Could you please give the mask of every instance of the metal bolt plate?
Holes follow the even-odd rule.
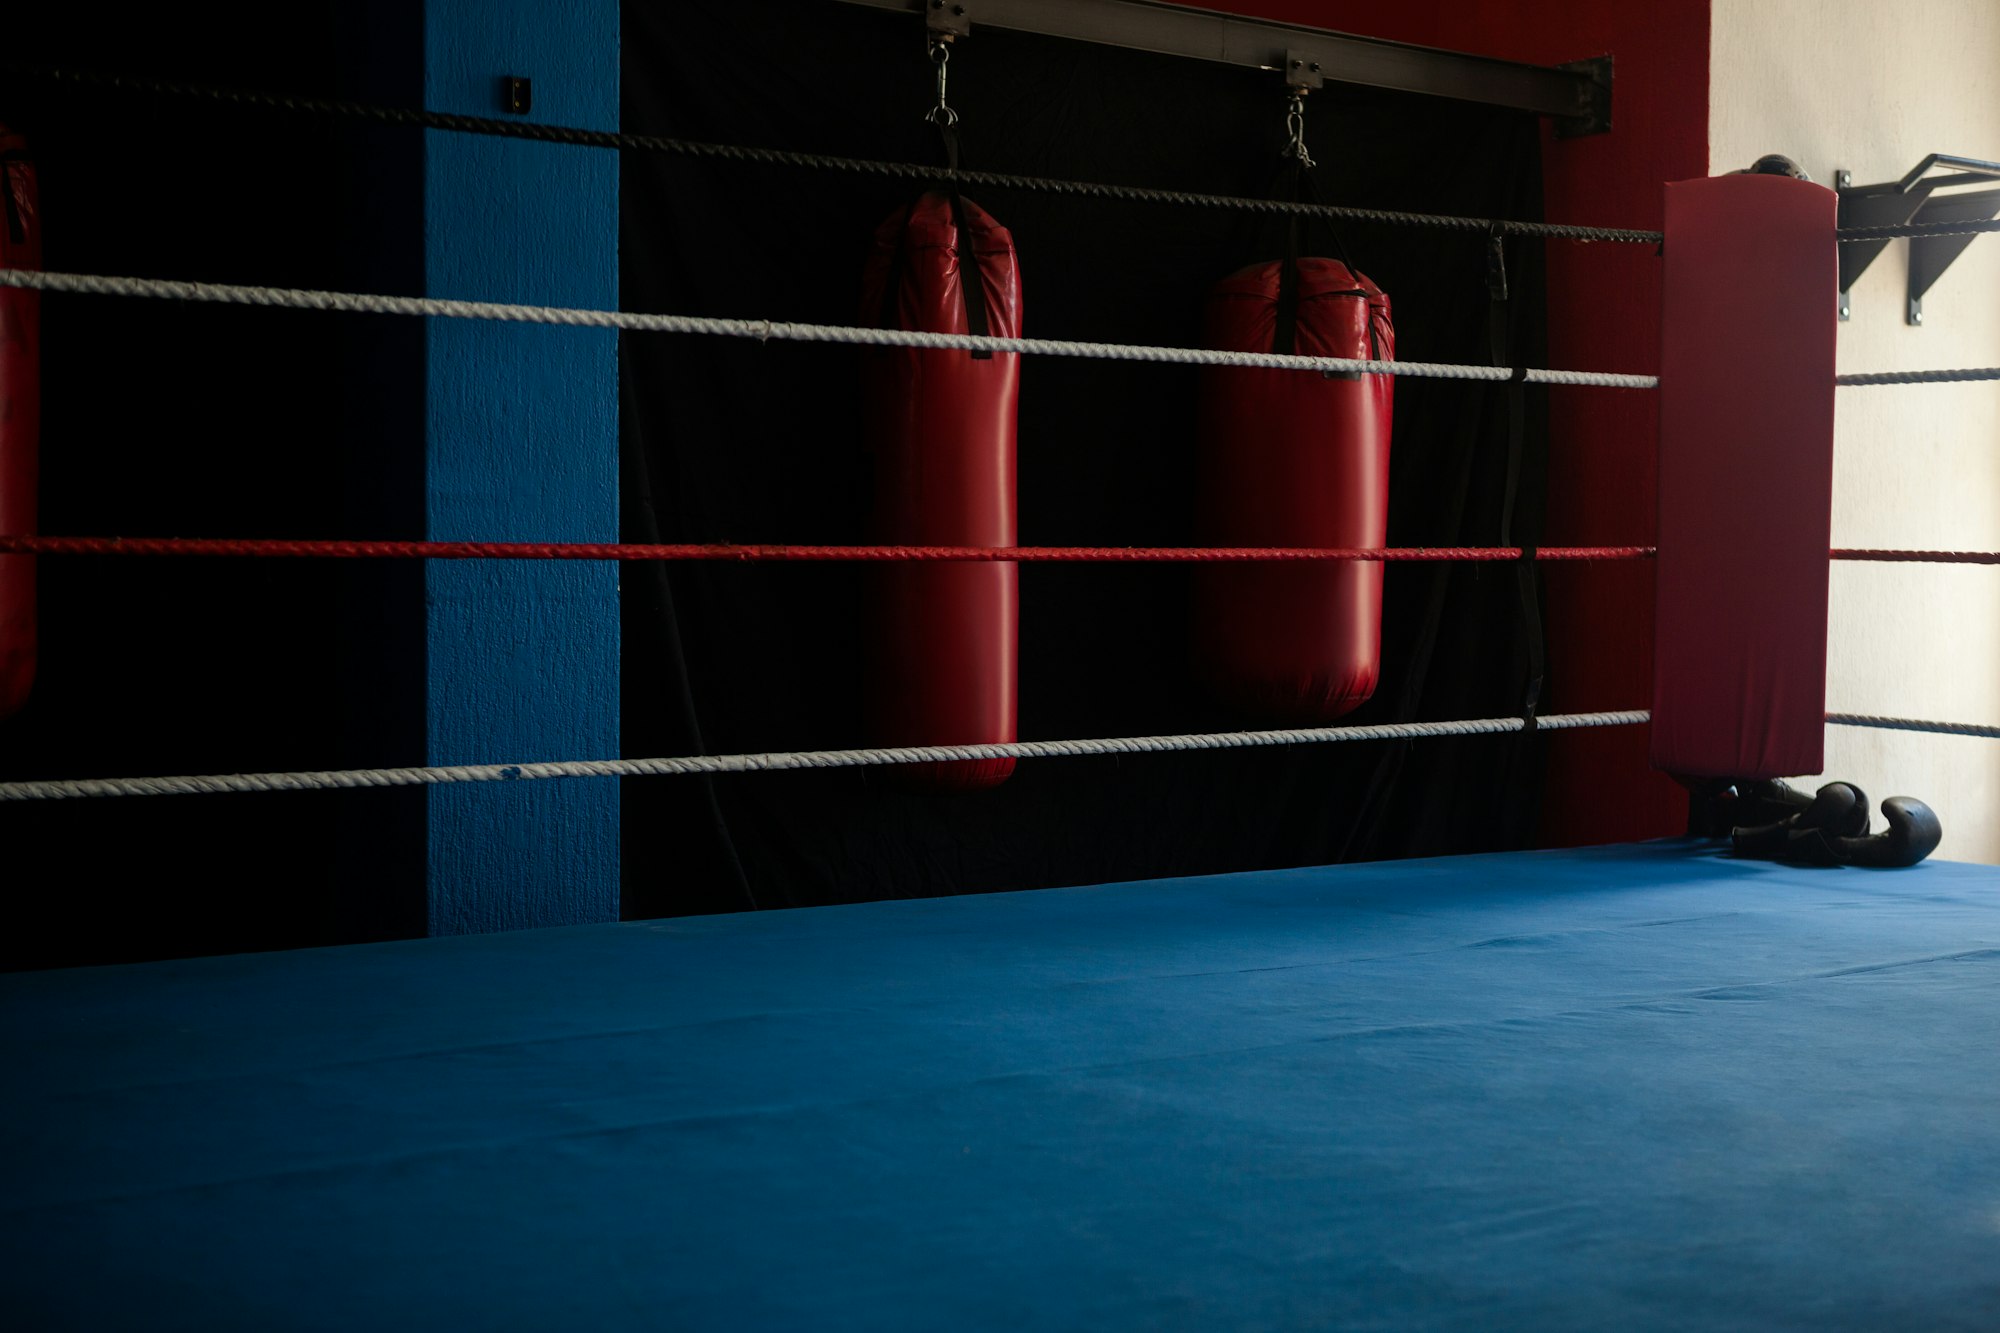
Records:
[[[927,31],[930,37],[948,39],[970,35],[972,20],[971,9],[973,0],[929,0],[925,10]]]
[[[1312,52],[1296,49],[1289,49],[1285,52],[1282,69],[1287,86],[1294,89],[1313,90],[1322,88],[1324,84],[1321,62]]]

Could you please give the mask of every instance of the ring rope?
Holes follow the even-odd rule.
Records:
[[[1004,338],[976,335],[500,303],[49,272],[0,268],[0,286],[49,291],[336,312],[426,316],[568,326],[866,346],[1052,355],[1096,360],[1394,375],[1416,378],[1509,382],[1515,373],[1507,367],[1354,359],[1043,339]],[[1581,371],[1529,369],[1526,382],[1577,387],[1655,388],[1658,377]]]
[[[277,558],[391,558],[542,560],[766,562],[1271,563],[1327,561],[1398,562],[1511,562],[1523,557],[1521,547],[1312,548],[1228,547],[1157,547],[873,545],[550,543],[453,541],[118,538],[0,535],[0,555],[114,555]],[[1536,559],[1555,561],[1625,560],[1651,558],[1655,549],[1648,546],[1537,547]]]
[[[1515,373],[1507,367],[1400,361],[1386,361],[1045,339],[1002,338],[974,335],[487,302],[7,269],[0,269],[0,286],[46,291],[348,313],[390,314],[568,326],[866,346],[1052,355],[1111,361],[1395,375],[1428,379],[1511,382]],[[1838,386],[1872,386],[2000,380],[2000,367],[1848,374],[1835,377]],[[1529,368],[1525,382],[1569,387],[1658,388],[1658,376]]]
[[[1592,242],[1660,244],[1665,238],[1662,231],[1485,219],[1200,193],[948,168],[644,135],[287,95],[0,61],[1,71],[50,83],[194,99],[321,118],[344,119],[577,146],[826,170],[913,180],[940,181],[1085,197],[1399,225],[1414,228]],[[1983,234],[2000,231],[2000,220],[1888,224],[1840,228],[1834,233],[1841,244],[1915,237]]]
[[[1432,563],[1445,562],[1498,563],[1522,559],[1521,547],[1180,547],[867,545],[683,543],[675,544],[551,542],[235,539],[0,535],[0,555],[51,555],[373,559],[381,558],[763,563],[784,562],[1159,563],[1172,564],[1348,562]],[[1829,557],[1837,561],[2000,565],[2000,551],[1834,548]],[[1658,554],[1654,546],[1622,546],[1555,546],[1535,548],[1535,559],[1560,562],[1647,560]]]
[[[153,796],[377,788],[565,778],[692,775],[856,767],[897,764],[1162,753],[1289,745],[1472,736],[1520,732],[1526,724],[1518,717],[1437,722],[996,744],[767,753],[628,760],[564,761],[502,765],[463,765],[171,777],[0,782],[0,801],[58,800],[126,796]],[[1970,737],[2000,738],[2000,727],[1848,713],[1829,713],[1829,724]],[[1647,724],[1651,716],[1647,710],[1551,715],[1537,719],[1538,730],[1564,730]]]
[[[1827,719],[1829,723],[1848,726],[1934,734],[2000,739],[2000,726],[1932,721],[1875,715],[1843,713],[1829,713]]]
[[[665,776],[842,768],[898,764],[1160,753],[1290,745],[1491,735],[1523,731],[1522,717],[1437,722],[996,744],[767,753],[628,760],[564,761],[502,765],[463,765],[171,777],[0,782],[0,801],[17,801],[375,788],[566,778]],[[1848,713],[1829,713],[1828,724],[1999,739],[2000,727]],[[1647,724],[1651,716],[1647,710],[1551,715],[1537,719],[1538,730],[1565,730]]]
[[[1984,234],[2000,232],[2000,220],[1969,220],[1965,221],[1917,222],[1841,228],[1836,231],[1837,240],[1842,243],[1856,243],[1874,240]]]
[[[1658,244],[1664,235],[1658,231],[1484,219],[1127,186],[703,142],[670,137],[595,130],[432,111],[420,111],[336,100],[292,97],[259,92],[0,62],[0,69],[49,82],[187,98],[323,118],[336,118],[595,148],[643,151],[675,156],[792,167],[920,181],[942,182],[1130,202],[1156,203],[1240,212],[1317,217],[1446,231],[1580,241]]]
[[[2000,552],[1986,551],[1911,550],[1901,549],[1837,549],[1831,552],[1832,558],[1838,560],[1870,562],[1894,562],[1984,565],[2000,565]]]
[[[666,776],[837,768],[918,763],[1139,754],[1289,745],[1487,735],[1523,731],[1524,719],[1517,717],[1359,726],[1053,741],[585,761],[415,767],[174,777],[24,781],[0,783],[0,801],[56,800],[120,796],[154,796],[396,787],[563,778]],[[1546,716],[1535,721],[1541,731],[1644,724],[1651,714],[1639,710]]]
[[[2000,380],[2000,367],[1914,371],[1860,373],[1836,376],[1836,385],[1851,387],[1860,386],[1927,384]]]

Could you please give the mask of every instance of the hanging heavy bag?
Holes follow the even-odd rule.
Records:
[[[1202,371],[1198,423],[1197,531],[1205,546],[1382,548],[1386,543],[1393,377],[1221,366]],[[1245,721],[1282,725],[1318,725],[1340,717],[1371,697],[1379,676],[1382,564],[1373,560],[1215,565],[1199,570],[1195,586],[1196,670],[1228,709]],[[1394,359],[1390,298],[1346,260],[1300,255],[1300,224],[1292,222],[1284,258],[1243,268],[1213,288],[1206,309],[1205,344],[1212,349],[1377,360]],[[1291,172],[1301,195],[1310,195],[1310,161],[1300,161]]]
[[[874,470],[872,541],[891,544],[1009,547],[1017,542],[1015,476],[1019,355],[885,347],[864,352],[865,430]],[[868,634],[867,697],[871,745],[890,747],[1012,742],[1017,736],[1018,582],[1013,562],[910,562],[872,570]],[[863,275],[863,322],[904,330],[1020,337],[1020,283],[1012,235],[980,207],[949,189],[928,193],[880,225]],[[1012,774],[1013,758],[897,766],[904,778],[931,790],[971,790],[995,786]],[[953,167],[957,142],[943,123]]]

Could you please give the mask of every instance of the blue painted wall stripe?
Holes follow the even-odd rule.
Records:
[[[614,541],[618,538],[616,332],[432,321],[427,331],[426,535],[434,539]],[[619,753],[619,626],[615,567],[434,561],[426,573],[427,756],[440,764],[608,756]],[[425,294],[610,308],[617,301],[618,156],[600,151],[426,131],[424,174]],[[612,782],[433,789],[428,798],[428,926],[434,935],[618,919],[618,791]],[[424,38],[425,106],[442,111],[497,115],[502,77],[523,74],[533,80],[533,120],[616,130],[619,112],[619,6],[616,0],[427,0]]]

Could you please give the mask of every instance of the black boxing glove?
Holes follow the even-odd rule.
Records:
[[[1941,823],[1932,808],[1915,798],[1895,797],[1883,801],[1882,811],[1888,827],[1884,832],[1870,836],[1842,836],[1815,829],[1801,834],[1795,849],[1795,858],[1828,865],[1841,864],[1880,868],[1906,868],[1920,863],[1938,847],[1942,834]]]
[[[1851,783],[1835,782],[1821,786],[1805,809],[1773,822],[1732,829],[1731,840],[1735,855],[1770,859],[1798,859],[1819,863],[1821,843],[1829,839],[1862,839],[1870,832],[1867,795]]]
[[[1728,838],[1737,827],[1754,827],[1777,822],[1807,810],[1815,798],[1780,780],[1715,779],[1678,779],[1690,792],[1690,835],[1706,838]]]

